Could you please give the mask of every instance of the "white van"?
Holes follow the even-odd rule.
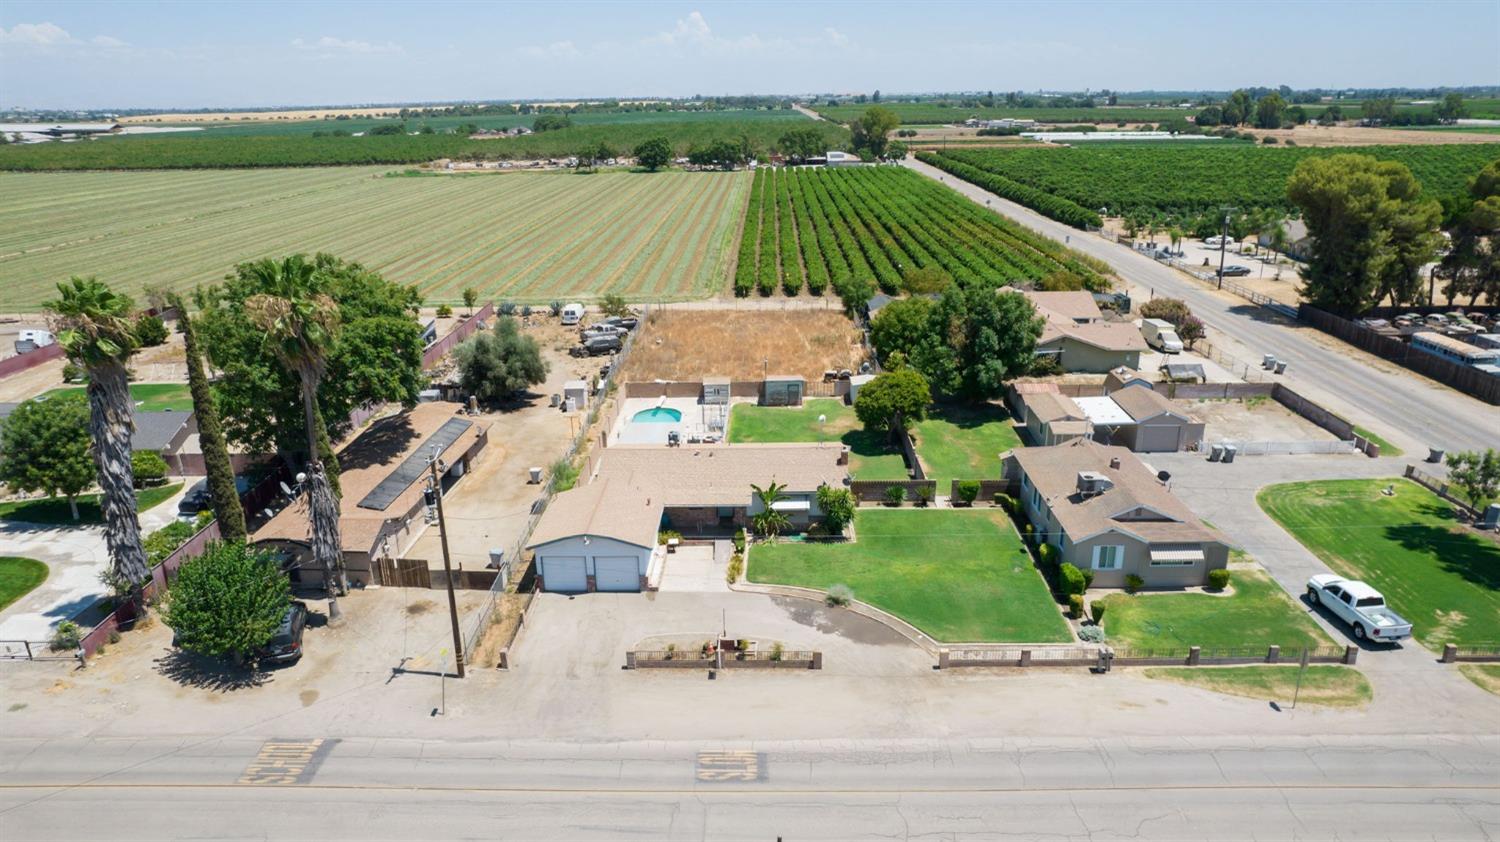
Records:
[[[1166,354],[1182,353],[1183,345],[1171,323],[1160,319],[1143,319],[1141,326],[1142,335],[1150,346]]]
[[[55,337],[50,331],[43,329],[22,329],[18,333],[14,343],[14,349],[17,354],[22,354],[55,344]]]
[[[564,306],[561,311],[561,323],[564,325],[576,325],[582,320],[586,312],[584,306],[579,303],[569,303]]]

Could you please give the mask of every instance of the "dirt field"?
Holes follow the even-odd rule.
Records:
[[[122,117],[118,122],[124,125],[158,123],[219,123],[229,121],[282,121],[320,119],[342,115],[353,117],[399,117],[400,105],[387,107],[359,108],[308,109],[275,111],[225,112],[195,113],[167,113]],[[452,106],[433,106],[439,108],[446,108]]]
[[[821,380],[824,371],[832,369],[856,370],[863,356],[859,333],[847,317],[836,311],[670,311],[652,314],[634,348],[624,374],[624,381],[697,380],[705,376],[723,376],[738,380],[760,380],[764,374],[799,374],[811,381]]]
[[[1496,143],[1496,136],[1482,133],[1393,129],[1350,126],[1299,126],[1294,129],[1270,130],[1255,130],[1245,134],[1254,134],[1258,142],[1267,135],[1276,137],[1279,143],[1285,144],[1289,139],[1295,141],[1296,145],[1328,147],[1384,145],[1426,145]]]
[[[1187,412],[1206,423],[1205,441],[1275,441],[1280,442],[1335,441],[1336,437],[1302,418],[1275,401],[1267,398],[1242,400],[1203,400],[1186,402]]]

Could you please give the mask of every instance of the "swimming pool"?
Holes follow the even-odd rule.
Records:
[[[631,420],[635,423],[676,423],[681,421],[682,414],[680,410],[668,407],[655,407],[635,413]]]

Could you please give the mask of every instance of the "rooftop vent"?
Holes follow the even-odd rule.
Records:
[[[1080,496],[1087,498],[1101,494],[1113,488],[1113,482],[1106,476],[1100,473],[1091,471],[1080,471],[1077,475],[1077,491]]]

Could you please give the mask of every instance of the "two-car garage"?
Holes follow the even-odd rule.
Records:
[[[537,573],[544,591],[565,593],[608,592],[637,592],[643,590],[657,542],[657,532],[661,519],[661,503],[627,486],[612,488],[609,481],[600,481],[564,492],[553,499],[527,546],[533,551]]]
[[[636,592],[641,590],[650,564],[651,548],[635,546],[599,536],[576,536],[535,547],[536,568],[545,591],[562,593],[607,592]]]

